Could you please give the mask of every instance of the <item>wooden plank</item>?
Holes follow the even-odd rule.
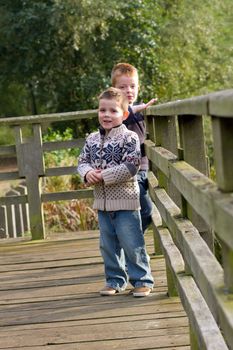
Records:
[[[175,240],[178,245],[181,252],[193,275],[213,314],[217,320],[221,319],[221,326],[226,335],[229,344],[233,343],[232,334],[233,324],[233,315],[231,305],[231,301],[226,299],[222,300],[225,294],[224,289],[223,271],[216,259],[200,236],[198,232],[188,220],[184,219],[179,216],[179,209],[169,197],[164,190],[159,189],[155,191],[155,201],[161,215],[167,226],[173,234]]]
[[[176,155],[166,149],[167,148],[156,146],[158,147],[154,147],[154,142],[153,144],[150,140],[146,140],[145,142],[146,152],[149,160],[155,164],[157,168],[161,170],[166,176],[167,177],[169,177],[169,161],[175,161],[178,159]]]
[[[232,231],[233,223],[233,203],[231,197],[224,194],[219,191],[216,184],[184,161],[180,161],[168,160],[166,156],[164,161],[156,160],[164,156],[160,153],[159,157],[157,157],[157,149],[147,142],[149,149],[148,154],[152,162],[154,161],[157,166],[162,164],[163,170],[171,180],[180,192],[195,210],[218,235],[221,240],[230,248],[233,249]]]
[[[217,314],[217,308],[216,291],[224,286],[223,274],[223,270],[220,265],[203,240],[196,229],[189,220],[183,218],[179,215],[180,211],[173,201],[169,197],[164,190],[159,189],[155,191],[155,196],[156,204],[167,226],[171,232],[177,245],[196,280],[210,307],[215,315]]]
[[[160,146],[178,156],[177,130],[176,123],[176,116],[171,116],[156,116],[155,121],[155,138],[156,146]],[[181,197],[179,193],[171,181],[167,178],[165,178],[164,174],[158,167],[157,171],[156,171],[160,187],[165,187],[168,192],[177,204],[180,206],[181,202]]]
[[[98,323],[98,320],[94,319],[88,320],[84,319],[67,322],[61,322],[60,325],[52,323],[40,324],[40,328],[35,324],[23,325],[12,326],[11,329],[6,328],[0,329],[0,344],[1,342],[1,338],[11,335],[13,331],[15,337],[21,335],[22,329],[25,331],[24,333],[26,337],[30,334],[34,333],[45,334],[47,337],[46,331],[53,332],[53,328],[57,329],[59,327],[60,334],[65,331],[70,332],[71,336],[75,332],[77,332],[77,328],[81,326],[84,334],[87,332],[90,336],[90,325],[93,331],[103,332],[104,330],[103,323],[108,321],[108,318],[103,318],[101,323]],[[127,319],[123,317],[114,319],[111,323],[109,321],[109,326],[113,331],[114,327],[119,333],[122,327],[122,323],[124,322],[127,329],[132,329],[136,330],[142,325],[141,329],[146,328],[152,330],[152,329],[161,331],[167,329],[172,331],[175,323],[177,327],[188,327],[188,321],[186,317],[153,318],[153,315],[148,319],[142,316],[144,315],[133,316],[133,321],[135,322],[135,326],[132,327],[131,318]]]
[[[149,139],[153,142],[155,142],[155,131],[154,120],[153,116],[148,115],[144,112],[145,119],[146,123],[146,128],[149,134]]]
[[[166,336],[171,338],[174,336],[188,334],[188,326],[174,327],[169,330],[165,329],[153,329],[152,325],[149,330],[148,321],[135,322],[134,326],[129,322],[125,322],[123,330],[122,324],[108,325],[107,329],[101,325],[92,326],[91,333],[89,325],[81,327],[81,331],[77,333],[77,328],[73,327],[68,329],[67,327],[62,328],[58,326],[59,332],[55,329],[47,331],[43,330],[37,330],[33,332],[33,335],[27,332],[23,339],[20,334],[10,338],[9,340],[5,338],[0,338],[2,347],[5,345],[12,347],[16,346],[20,347],[25,344],[26,339],[28,346],[46,346],[48,343],[61,344],[65,342],[72,343],[91,342],[96,343],[100,341],[111,341],[114,337],[114,340],[131,339],[149,338],[164,337]],[[153,323],[151,320],[151,326]]]
[[[223,240],[226,245],[233,249],[232,231],[233,223],[233,204],[231,196],[224,194],[219,191],[217,186],[214,182],[187,163],[183,161],[167,160],[167,152],[165,152],[165,160],[163,161],[158,160],[162,155],[161,149],[158,153],[157,148],[150,147],[149,155],[152,155],[150,159],[151,161],[155,161],[156,166],[163,163],[163,169],[182,195],[192,206],[195,210],[218,235],[221,240]]]
[[[227,89],[229,90],[225,90],[210,94],[209,97],[209,102],[208,115],[216,116],[221,118],[222,117],[228,117],[232,118],[233,116],[233,89]]]
[[[57,176],[68,175],[77,174],[77,166],[68,166],[66,167],[61,167],[47,168],[45,171],[45,176]]]
[[[20,178],[19,176],[19,172],[17,171],[11,171],[9,172],[0,172],[0,181],[11,180],[16,180]]]
[[[146,114],[151,115],[167,116],[176,115],[191,115],[189,114],[198,115],[207,115],[208,113],[208,105],[209,95],[203,95],[205,96],[201,96],[180,100],[172,101],[167,103],[161,104],[159,104],[155,106],[151,106],[146,109]]]
[[[0,156],[9,156],[16,155],[16,152],[15,145],[1,145],[0,148]]]
[[[176,120],[175,116],[171,115],[173,116],[158,116],[154,119],[155,127],[155,145],[157,146],[161,146],[176,155],[178,154],[177,147],[177,141],[176,124]]]
[[[12,117],[4,118],[0,118],[0,125],[25,125],[32,124],[57,122],[61,121],[74,120],[81,120],[86,118],[90,118],[97,117],[97,110],[87,110],[83,111],[70,112],[58,113],[46,114],[38,115],[26,116]]]
[[[199,116],[191,115],[187,115],[185,116],[179,116],[179,126],[181,142],[182,147],[183,151],[183,160],[184,160],[202,173],[207,176],[208,172],[206,160],[206,155],[204,139],[203,118]]]
[[[151,106],[146,109],[146,115],[170,116],[173,115],[207,115],[211,115],[221,117],[232,117],[233,103],[233,89],[225,90],[201,96],[194,97],[181,100],[172,101],[167,103],[159,104],[155,106]]]
[[[109,318],[116,318],[124,316],[129,319],[132,315],[144,315],[144,319],[157,315],[158,318],[165,317],[169,312],[170,316],[174,311],[184,315],[182,304],[161,304],[157,306],[156,299],[151,295],[147,302],[140,300],[137,301],[137,306],[135,309],[135,303],[128,303],[128,299],[133,297],[128,291],[123,293],[119,297],[115,295],[112,299],[122,297],[122,303],[117,303],[115,307],[113,307],[108,303],[103,303],[93,304],[89,303],[85,305],[79,305],[79,300],[77,300],[75,305],[63,307],[62,303],[56,308],[51,307],[43,308],[36,308],[18,309],[17,305],[12,309],[6,313],[1,313],[5,315],[0,321],[0,327],[3,327],[11,325],[18,325],[47,323],[64,321],[81,320],[85,317],[86,320],[90,319]],[[76,288],[76,294],[83,293],[83,288]],[[100,298],[97,289],[95,296]],[[152,301],[156,304],[154,306]]]
[[[189,349],[189,331],[187,319],[179,298],[168,298],[166,294],[167,287],[165,274],[164,259],[151,256],[151,264],[153,273],[156,277],[156,284],[154,290],[149,297],[136,299],[129,293],[131,286],[129,285],[126,291],[109,298],[99,296],[99,291],[104,283],[104,276],[102,258],[99,264],[100,255],[98,244],[98,231],[91,235],[81,235],[76,239],[40,241],[35,243],[25,242],[0,243],[1,259],[5,264],[1,273],[0,310],[0,349],[44,349],[49,348],[66,350],[71,349],[106,349],[111,348],[138,349]],[[153,244],[153,236],[146,234],[146,240],[149,245]],[[18,266],[18,271],[10,271],[12,266]],[[38,264],[37,269],[33,269],[33,264]],[[86,264],[89,259],[93,260],[91,264]],[[45,263],[47,268],[42,268]]]
[[[230,118],[220,118],[212,117],[213,138],[214,150],[214,163],[216,171],[217,184],[222,191],[227,192],[233,192],[233,136],[232,138],[233,132],[233,116]],[[233,115],[233,110],[231,114]]]
[[[0,236],[1,240],[3,238],[7,238],[8,236],[8,230],[7,213],[6,206],[0,206]]]
[[[23,330],[29,330],[33,331],[37,329],[51,329],[56,328],[59,326],[63,328],[66,327],[73,327],[99,325],[110,324],[114,325],[122,323],[131,322],[138,322],[147,320],[154,323],[154,329],[162,327],[160,325],[165,328],[171,328],[175,326],[179,326],[182,321],[185,325],[189,322],[184,311],[171,311],[173,312],[159,313],[149,315],[145,315],[136,313],[130,316],[124,315],[119,316],[114,318],[106,316],[101,318],[87,318],[83,314],[83,318],[70,320],[63,320],[59,322],[55,322],[33,323],[12,325],[9,327],[5,326],[0,328],[0,336],[8,333],[12,330],[19,332]],[[98,301],[102,298],[98,296],[86,299],[87,302],[91,300],[95,299],[100,308],[102,304]],[[103,302],[111,308],[113,300],[109,298],[105,298]],[[77,295],[80,297],[78,298],[72,297],[77,301],[81,302],[84,298],[83,295]],[[114,304],[117,308],[117,299],[122,298],[119,296],[114,298]],[[44,300],[42,302],[45,306],[46,302],[50,305],[50,300]],[[127,298],[127,303],[131,299]],[[43,311],[39,310],[37,311],[41,313]],[[163,292],[163,296],[165,295]],[[31,303],[32,305],[35,303]],[[180,304],[180,298],[179,301]]]
[[[231,197],[224,194],[219,191],[215,183],[186,163],[180,161],[170,164],[170,176],[173,182],[178,189],[189,203],[193,206],[196,211],[217,234],[224,241],[226,245],[233,249],[232,231],[233,223],[233,205]]]
[[[0,205],[14,205],[18,204],[27,203],[27,195],[12,195],[10,196],[0,197]]]
[[[33,346],[30,350],[89,350],[117,349],[138,350],[152,349],[175,350],[187,349],[189,342],[189,335],[185,334],[175,334],[177,335],[169,336],[167,335],[151,337],[139,338],[136,337],[131,339],[124,338],[120,339],[113,339],[98,341],[97,342],[89,341],[76,343],[76,342],[73,343],[67,340],[63,343],[57,343],[52,342],[42,346],[38,345]],[[21,346],[20,350],[28,350],[29,348],[26,346]],[[19,350],[19,347],[10,348],[14,350]]]
[[[44,142],[43,145],[43,150],[44,152],[48,152],[56,150],[74,148],[79,148],[84,146],[85,140],[84,138],[80,138],[80,139],[67,140],[63,141],[58,141]]]
[[[209,172],[207,166],[205,146],[204,137],[203,118],[199,116],[189,115],[191,116],[186,115],[185,117],[179,115],[179,125],[181,145],[183,150],[183,160],[205,175],[207,176]],[[191,220],[202,236],[208,245],[213,252],[214,246],[214,240],[212,232],[207,225],[200,215],[198,215],[191,205],[186,201],[183,196],[182,201],[182,211],[183,216],[187,216]]]
[[[41,196],[42,202],[57,201],[64,200],[83,199],[93,198],[93,190],[91,189],[86,189],[82,190],[66,191],[65,191],[49,193],[43,193]]]
[[[185,275],[184,270],[184,262],[181,254],[174,243],[168,229],[159,228],[161,243],[164,249],[165,257],[174,275],[182,302],[186,311],[192,328],[195,334],[195,338],[198,342],[198,349],[227,350],[228,348],[218,327],[204,299],[195,283],[194,279],[190,276]]]

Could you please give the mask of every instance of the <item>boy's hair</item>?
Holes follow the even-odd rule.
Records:
[[[116,81],[118,77],[122,75],[126,75],[130,77],[135,76],[135,74],[138,78],[138,72],[136,68],[132,65],[128,63],[119,63],[115,65],[114,66],[111,73],[111,80],[112,86],[114,86],[116,85]]]
[[[119,104],[123,111],[123,112],[127,112],[128,110],[128,104],[129,106],[128,100],[124,93],[119,89],[117,88],[111,87],[101,93],[99,97],[99,100],[103,99],[107,99],[112,100],[112,99],[116,100]]]

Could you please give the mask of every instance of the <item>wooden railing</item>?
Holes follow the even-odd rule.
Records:
[[[179,294],[189,318],[192,349],[214,349],[218,350],[233,349],[233,89],[185,100],[171,102],[151,107],[145,112],[148,134],[146,150],[150,162],[149,187],[150,194],[160,214],[154,214],[152,227],[154,232],[155,254],[164,254],[166,260],[168,291],[170,296]],[[96,118],[96,111],[86,111],[59,114],[0,119],[0,125],[11,125],[15,130],[15,145],[0,146],[0,155],[17,156],[18,171],[0,173],[0,180],[13,180],[22,179],[26,188],[25,194],[0,197],[0,208],[5,218],[11,211],[12,207],[27,205],[29,209],[29,223],[33,239],[43,239],[45,234],[42,202],[88,198],[93,195],[91,189],[51,193],[41,193],[41,178],[49,176],[57,176],[76,173],[76,166],[46,169],[44,165],[44,153],[59,149],[79,147],[83,145],[83,139],[59,142],[42,142],[41,131],[43,125],[54,121],[75,120],[79,122],[84,118]],[[210,118],[213,131],[214,167],[216,171],[216,182],[210,179],[203,126],[204,118]],[[23,125],[32,125],[32,138],[26,140],[22,135]],[[220,242],[221,248],[222,264],[216,259],[214,245],[216,239]]]
[[[25,194],[17,194],[17,188],[8,192],[6,196],[0,198],[0,230],[5,232],[5,237],[15,237],[23,235],[19,227],[17,231],[17,226],[16,213],[21,209],[22,214],[28,207],[29,219],[29,224],[21,223],[20,227],[25,226],[29,229],[32,239],[44,239],[46,234],[45,230],[43,210],[43,203],[50,201],[55,201],[76,199],[89,198],[92,196],[92,190],[84,190],[46,193],[42,193],[42,186],[41,181],[44,177],[70,175],[77,173],[77,164],[73,166],[65,167],[45,168],[44,161],[44,153],[56,150],[82,147],[84,143],[84,139],[61,141],[42,142],[42,129],[44,124],[48,125],[53,122],[59,122],[73,120],[79,123],[86,118],[93,118],[97,116],[97,110],[86,111],[44,115],[30,116],[11,118],[0,118],[0,126],[11,126],[15,132],[15,145],[0,146],[0,156],[5,157],[16,157],[18,170],[14,171],[0,172],[0,181],[22,180],[25,187]],[[31,127],[32,131],[32,136],[27,139],[23,137],[23,130],[24,126]]]
[[[151,164],[151,171],[149,175],[150,194],[161,216],[161,222],[155,216],[153,226],[156,245],[155,252],[164,254],[166,261],[169,296],[175,295],[178,291],[189,318],[192,349],[228,349],[233,349],[233,89],[203,96],[168,103],[148,108],[146,114],[149,136],[146,142],[146,151]],[[208,177],[208,164],[205,152],[205,142],[203,126],[203,118],[211,117],[214,157],[214,165],[216,172],[216,183]],[[214,253],[214,242],[217,239],[221,246],[222,266],[217,260]]]

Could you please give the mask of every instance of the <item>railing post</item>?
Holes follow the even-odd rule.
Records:
[[[155,138],[154,121],[154,117],[150,115],[146,115],[145,117],[146,123],[147,128],[146,128],[149,135],[149,139],[153,142],[155,142]]]
[[[7,215],[6,206],[0,206],[0,238],[8,238],[8,230]]]
[[[233,165],[233,118],[224,118],[212,117],[213,138],[214,148],[214,163],[216,171],[216,175],[218,187],[224,192],[229,192],[233,191],[233,171],[232,173]]]
[[[10,238],[16,238],[17,236],[16,226],[15,211],[14,205],[10,204],[8,205],[6,205],[6,214],[7,218],[8,232]],[[11,196],[12,194],[11,190],[6,193],[6,196]]]
[[[177,139],[176,124],[176,116],[156,116],[152,119],[154,119],[154,124],[150,123],[150,136],[153,135],[153,141],[155,142],[155,146],[160,146],[167,149],[174,154],[178,155]],[[181,201],[180,199],[181,197],[179,193],[169,179],[158,169],[156,169],[156,174],[158,177],[158,182],[160,187],[164,187],[174,201],[178,205],[180,205]],[[166,272],[168,288],[168,292],[169,296],[177,296],[178,294],[174,280],[173,275],[168,265],[166,263]],[[163,228],[166,228],[166,224],[162,219],[162,224]]]
[[[22,132],[20,125],[15,127],[16,139],[16,147],[17,157],[19,172],[20,177],[25,177],[27,189],[27,193],[29,209],[30,224],[32,239],[44,239],[45,237],[44,220],[42,203],[41,198],[41,176],[44,176],[45,172],[44,165],[42,147],[42,139],[41,128],[40,124],[35,124],[32,126],[33,130],[33,136],[27,143],[23,143]]]
[[[207,161],[205,149],[204,135],[203,122],[202,116],[190,115],[185,115],[181,116],[178,116],[179,129],[180,135],[180,144],[183,151],[183,159],[188,163],[205,175],[208,176],[209,173],[207,165]],[[182,202],[182,207],[184,216],[187,216],[198,230],[205,241],[211,250],[212,252],[214,248],[214,242],[213,235],[211,231],[204,221],[188,203],[183,199]]]
[[[155,116],[155,142],[156,146],[160,146],[168,150],[177,156],[178,156],[177,134],[176,121],[176,116]],[[171,197],[176,204],[181,208],[181,197],[179,193],[175,187],[169,179],[167,179],[165,175],[158,171],[158,178],[160,187],[164,187]]]
[[[217,184],[221,191],[226,192],[232,192],[233,190],[233,135],[233,118],[213,117],[212,118],[213,137],[214,149],[214,161],[216,172]],[[225,284],[229,292],[233,294],[233,251],[228,247],[227,243],[221,240],[222,252],[222,256],[224,271],[224,276]]]
[[[15,225],[15,233],[13,233],[13,236],[16,237],[22,236],[24,232],[24,226],[23,221],[22,208],[21,204],[15,203],[17,204],[12,204],[11,207],[12,211],[14,211],[14,214],[11,219],[15,221],[13,225]],[[8,191],[6,195],[9,196],[18,196],[20,193],[14,189],[12,189]]]
[[[200,350],[200,348],[198,342],[197,337],[194,330],[193,329],[191,325],[189,325],[190,335],[190,340],[191,350]]]
[[[29,214],[28,203],[24,203],[22,204],[21,205],[22,211],[23,225],[24,229],[23,233],[30,231]],[[13,189],[15,189],[17,191],[22,195],[27,195],[27,190],[26,186],[20,185],[19,185]]]

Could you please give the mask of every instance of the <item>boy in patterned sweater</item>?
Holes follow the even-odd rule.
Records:
[[[100,95],[98,114],[100,125],[99,131],[91,133],[87,138],[83,149],[80,155],[78,165],[78,171],[88,186],[94,185],[94,202],[93,207],[98,210],[98,216],[100,232],[100,250],[104,261],[106,285],[100,292],[101,295],[113,295],[124,290],[127,286],[128,280],[134,287],[132,291],[134,297],[142,297],[150,294],[154,283],[146,250],[140,215],[139,188],[137,180],[137,172],[140,166],[140,142],[136,133],[127,129],[123,122],[128,116],[128,101],[121,89],[109,88]],[[125,266],[125,261],[127,265],[127,272]]]

